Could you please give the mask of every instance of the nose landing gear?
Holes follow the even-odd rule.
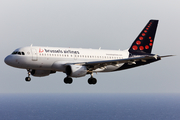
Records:
[[[25,78],[25,81],[30,82],[31,80],[30,76],[31,74],[31,70],[30,69],[26,70],[28,71],[28,77]]]

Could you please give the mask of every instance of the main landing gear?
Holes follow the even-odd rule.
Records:
[[[92,76],[88,79],[88,83],[91,85],[95,85],[97,82],[96,78],[93,77],[93,74],[90,75]]]
[[[31,74],[31,70],[30,69],[26,70],[28,71],[28,77],[25,78],[25,81],[30,82],[31,80],[30,76]]]
[[[91,73],[91,77],[88,79],[88,83],[91,85],[95,85],[97,82],[96,77],[95,79]],[[64,83],[69,84],[71,84],[73,81],[74,80],[70,77],[68,76],[64,78]]]
[[[69,84],[70,84],[74,81],[73,80],[71,77],[67,76],[68,77],[64,78],[64,83]]]

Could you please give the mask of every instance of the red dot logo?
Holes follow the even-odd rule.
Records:
[[[40,48],[39,49],[39,53],[45,52],[44,51],[44,50]]]
[[[139,48],[135,45],[133,45],[132,48],[133,50],[137,50]]]
[[[144,50],[144,47],[142,46],[139,47],[140,50]]]
[[[150,41],[151,42],[153,42],[152,38]]]
[[[150,43],[148,44],[151,46],[154,44]]]
[[[149,46],[147,45],[146,44],[145,49],[149,49]]]
[[[149,28],[146,28],[147,31]]]
[[[151,37],[148,38],[151,39]]]
[[[139,45],[142,43],[140,41],[136,41],[136,44]]]
[[[145,33],[147,33],[147,30],[144,30]]]
[[[145,33],[142,33],[142,36],[145,36]]]
[[[140,40],[143,40],[143,37],[139,37]]]

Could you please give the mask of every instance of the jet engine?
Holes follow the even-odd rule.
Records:
[[[31,73],[31,75],[38,77],[48,76],[48,75],[56,72],[57,71],[45,70],[32,70]]]
[[[86,75],[87,73],[87,68],[85,66],[75,65],[68,65],[67,67],[66,65],[66,70],[65,71],[67,75],[67,76],[76,77],[81,77]]]

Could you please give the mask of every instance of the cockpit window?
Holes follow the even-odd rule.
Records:
[[[11,54],[17,54],[17,52],[15,51]]]
[[[18,52],[19,55],[21,55],[21,52]]]
[[[12,54],[25,55],[25,53],[23,52],[18,51],[14,51]]]

